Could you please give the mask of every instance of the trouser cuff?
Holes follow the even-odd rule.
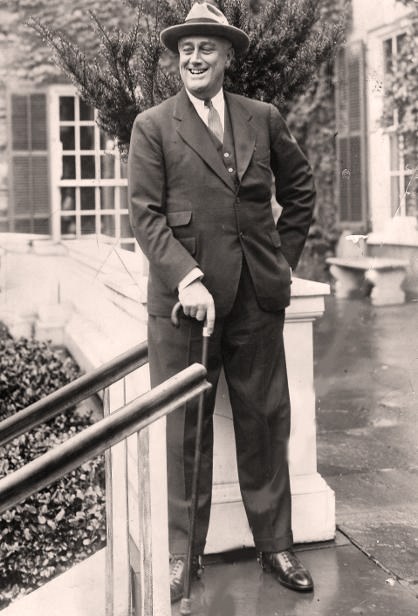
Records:
[[[290,533],[286,535],[279,538],[265,538],[255,539],[255,546],[257,552],[277,552],[286,550],[291,548],[293,544],[293,535],[291,531]]]

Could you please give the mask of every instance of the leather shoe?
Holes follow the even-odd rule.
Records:
[[[184,591],[185,576],[186,570],[186,556],[170,556],[169,566],[170,580],[170,591],[171,603],[174,603],[182,599]],[[191,571],[192,579],[200,579],[201,575],[203,571],[203,567],[200,556],[194,556],[192,559]]]
[[[278,582],[287,587],[293,590],[305,592],[313,590],[313,581],[309,572],[301,563],[292,550],[276,552],[261,552],[259,560],[263,570],[274,574]]]

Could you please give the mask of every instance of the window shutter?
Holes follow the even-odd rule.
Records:
[[[336,64],[336,108],[337,130],[337,188],[339,215],[339,221],[342,226],[346,225],[365,228],[367,224],[367,139],[365,89],[365,61],[364,46],[362,42],[358,42],[341,49],[337,55]]]
[[[11,107],[11,204],[9,222],[9,227],[11,231],[48,234],[50,230],[50,208],[48,158],[47,117],[47,101],[45,93],[32,93],[30,94],[12,94],[10,99]]]

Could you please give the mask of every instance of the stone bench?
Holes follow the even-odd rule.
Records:
[[[371,303],[376,306],[402,304],[405,300],[405,294],[401,287],[405,277],[408,261],[389,258],[367,257],[330,257],[325,260],[330,266],[330,271],[336,282],[335,287],[335,295],[339,298],[349,298],[355,290],[359,290],[364,281],[369,282],[373,287],[371,294]]]

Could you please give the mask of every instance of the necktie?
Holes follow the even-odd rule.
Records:
[[[205,107],[207,107],[209,111],[208,116],[208,127],[219,141],[223,144],[223,129],[220,117],[217,111],[214,107],[212,101],[209,99],[204,101]]]

